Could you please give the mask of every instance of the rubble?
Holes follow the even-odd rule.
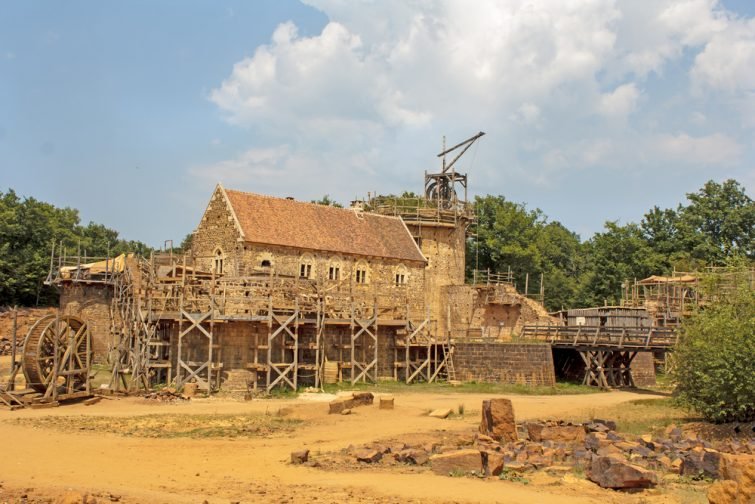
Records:
[[[697,480],[705,478],[727,480],[711,488],[711,502],[729,504],[741,501],[724,499],[732,496],[747,495],[755,491],[755,443],[728,442],[715,447],[696,435],[686,435],[676,426],[669,427],[660,438],[647,434],[637,436],[622,434],[615,431],[616,424],[608,420],[594,420],[580,424],[557,421],[529,421],[517,424],[509,401],[502,399],[483,401],[481,425],[477,434],[454,433],[420,434],[408,440],[390,440],[345,450],[353,465],[354,458],[362,466],[400,464],[430,471],[440,475],[490,477],[510,479],[510,475],[542,470],[554,475],[583,470],[591,481],[604,488],[627,490],[649,488],[658,484],[662,477],[675,474]],[[727,454],[724,449],[736,452]]]
[[[166,388],[152,392],[147,393],[142,396],[144,399],[152,401],[169,402],[178,402],[190,400],[190,398],[180,394],[178,394],[174,388]]]

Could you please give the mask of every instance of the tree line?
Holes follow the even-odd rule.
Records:
[[[522,290],[526,272],[543,274],[545,287],[545,306],[551,310],[572,307],[585,307],[619,303],[623,284],[626,280],[642,279],[654,274],[669,274],[672,270],[695,271],[710,265],[723,265],[737,258],[750,262],[755,260],[755,203],[746,193],[744,187],[734,180],[727,180],[721,183],[710,181],[697,191],[686,195],[686,202],[673,209],[662,209],[656,206],[646,212],[639,223],[606,222],[603,230],[585,241],[557,221],[549,221],[540,209],[528,210],[525,205],[509,201],[503,196],[484,196],[474,199],[478,222],[467,244],[467,275],[471,277],[473,268],[502,272],[512,269],[517,285]]]
[[[25,306],[57,304],[57,294],[53,289],[42,285],[49,271],[52,242],[67,249],[68,255],[85,254],[90,257],[114,256],[128,251],[148,256],[153,249],[141,242],[121,239],[118,232],[103,225],[92,222],[82,225],[78,210],[70,208],[60,208],[33,198],[21,198],[12,189],[7,192],[0,192],[0,306],[16,305]]]
[[[513,270],[518,288],[523,290],[526,272],[531,273],[530,288],[534,293],[539,287],[539,272],[544,276],[546,308],[553,310],[568,307],[582,307],[616,303],[621,299],[622,282],[677,270],[691,271],[710,265],[721,265],[734,258],[755,261],[755,204],[738,182],[728,179],[720,184],[711,180],[696,192],[687,194],[687,201],[674,209],[651,208],[638,223],[606,222],[604,229],[585,241],[558,221],[549,220],[539,209],[530,210],[523,204],[510,201],[503,196],[477,196],[474,201],[477,221],[467,242],[467,274],[470,279],[475,268],[497,272]],[[93,222],[82,225],[78,210],[58,207],[32,198],[21,198],[12,190],[0,194],[0,306],[13,305],[57,304],[55,291],[41,285],[48,272],[52,242],[62,243],[71,256],[79,252],[102,257],[130,251],[147,257],[153,250],[142,242],[121,239],[117,231]],[[338,206],[328,195],[315,203]],[[188,248],[191,240],[190,234],[180,246]],[[413,197],[413,193],[406,193],[399,198]]]

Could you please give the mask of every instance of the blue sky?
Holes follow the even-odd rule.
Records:
[[[79,209],[84,221],[94,220],[120,231],[123,237],[160,245],[166,239],[179,240],[196,225],[216,181],[241,190],[311,199],[327,193],[344,202],[368,192],[421,191],[423,170],[435,170],[442,134],[454,143],[482,129],[488,133],[460,164],[469,174],[472,194],[496,194],[537,207],[585,237],[601,229],[604,220],[636,221],[653,205],[674,206],[709,179],[737,178],[752,195],[755,184],[755,23],[753,2],[698,0],[570,2],[539,0],[502,2],[308,0],[243,2],[141,1],[3,2],[0,6],[0,189]]]

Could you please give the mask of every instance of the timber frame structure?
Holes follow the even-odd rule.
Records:
[[[153,254],[149,260],[128,256],[117,269],[115,259],[109,258],[85,264],[77,257],[55,257],[53,251],[52,267],[47,283],[59,286],[81,283],[99,285],[111,291],[110,315],[112,343],[108,352],[108,361],[112,368],[111,390],[125,392],[148,391],[161,384],[171,384],[179,388],[190,381],[209,393],[219,390],[225,369],[223,354],[223,328],[237,323],[249,340],[250,354],[242,366],[249,373],[248,390],[269,392],[276,388],[296,390],[302,383],[320,388],[325,382],[325,369],[328,362],[337,364],[337,381],[374,383],[381,377],[378,372],[380,339],[392,336],[393,378],[407,382],[432,381],[449,376],[451,350],[446,339],[436,337],[431,329],[434,325],[424,304],[394,288],[390,297],[376,283],[366,290],[347,282],[335,289],[312,280],[277,275],[273,272],[245,277],[225,277],[201,271],[195,265],[199,258],[169,253]]]

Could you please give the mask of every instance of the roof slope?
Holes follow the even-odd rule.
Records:
[[[344,209],[226,189],[225,193],[241,228],[245,241],[256,243],[365,256],[371,256],[411,261],[426,261],[405,225],[399,218],[366,213],[357,214],[354,210]]]

